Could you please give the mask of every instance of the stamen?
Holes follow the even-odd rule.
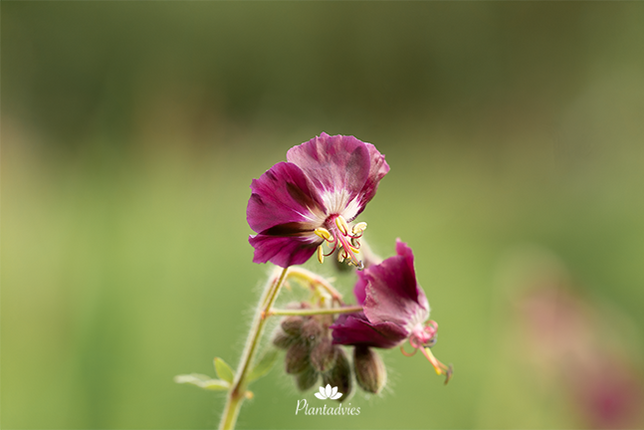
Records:
[[[321,238],[326,241],[332,242],[333,238],[330,232],[326,229],[322,227],[321,227],[314,229],[314,233]]]
[[[324,254],[325,257],[328,257],[332,255],[335,251],[337,247],[337,243],[335,242],[333,242],[333,247],[330,246],[331,245],[327,243],[328,247],[329,245],[330,250],[328,253]]]
[[[365,222],[362,222],[355,224],[352,229],[352,232],[354,236],[361,236],[361,235],[367,227],[367,223]]]
[[[352,247],[348,242],[346,236],[340,235],[337,239],[344,250],[344,258],[349,260],[349,264],[352,264],[357,267],[359,267],[363,264],[356,258],[355,254],[358,250]]]
[[[438,339],[434,336],[428,341],[423,345],[426,347],[432,348],[436,343]]]
[[[418,349],[422,347],[422,345],[419,345],[417,341],[415,336],[413,335],[409,338],[409,342],[411,346],[415,349]]]
[[[348,234],[348,225],[346,221],[342,215],[338,215],[335,219],[335,221],[336,225],[342,234],[342,235],[347,236]]]
[[[453,373],[453,368],[451,364],[449,367],[437,360],[428,347],[426,347],[421,349],[426,358],[429,360],[438,376],[442,374],[446,376],[445,384],[447,384],[451,378]]]
[[[404,345],[401,345],[400,349],[403,355],[408,356],[406,357],[410,357],[414,355],[415,355],[418,350],[416,349],[412,350],[414,351],[410,353],[406,351],[405,352]]]
[[[433,327],[434,334],[438,329],[438,324],[437,322],[433,320],[429,320],[428,322],[427,320],[427,325],[425,329],[427,330],[428,328]]]
[[[340,248],[345,252],[339,253],[337,257],[340,262],[346,261],[349,264],[355,266],[358,270],[362,270],[364,266],[363,262],[358,259],[356,254],[360,254],[360,244],[359,239],[368,224],[362,222],[357,224],[350,229],[349,225],[342,215],[333,215],[329,221],[333,220],[334,224],[327,225],[328,228],[320,227],[315,229],[314,233],[325,241],[330,249],[329,253],[323,254],[323,256],[330,256],[336,249]],[[319,256],[317,260],[322,261]],[[318,250],[318,254],[322,252]]]
[[[424,342],[425,346],[433,346],[433,345],[436,341],[436,336],[438,328],[438,324],[435,321],[431,320],[427,322],[425,327],[423,328],[423,332],[425,333],[428,340]]]
[[[324,257],[323,244],[320,244],[317,249],[317,258],[321,265],[324,261]]]
[[[338,254],[337,259],[338,257],[338,262],[342,263],[345,260],[346,256],[346,252],[342,251],[339,251]]]

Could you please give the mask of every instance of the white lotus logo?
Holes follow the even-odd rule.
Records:
[[[338,392],[338,387],[333,387],[329,384],[327,384],[326,387],[319,386],[319,392],[315,393],[316,397],[321,400],[330,399],[335,400],[340,398],[343,394]]]

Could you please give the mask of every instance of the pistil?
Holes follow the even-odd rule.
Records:
[[[431,351],[429,347],[422,348],[423,355],[429,360],[437,374],[438,375],[444,374],[446,377],[445,384],[447,384],[451,378],[453,373],[453,369],[452,365],[448,366],[438,361]]]
[[[445,385],[447,384],[452,377],[453,369],[451,365],[447,366],[436,359],[430,349],[436,342],[436,336],[438,328],[438,324],[434,320],[429,320],[424,327],[418,324],[409,338],[410,345],[416,350],[421,350],[424,355],[432,365],[438,376],[440,374],[446,375]],[[407,353],[401,345],[401,350],[405,356],[410,356],[414,354]]]

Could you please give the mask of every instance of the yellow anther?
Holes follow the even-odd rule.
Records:
[[[347,256],[346,252],[342,251],[339,251],[338,254],[338,260],[341,264],[344,261]]]
[[[323,240],[330,241],[332,240],[332,236],[330,232],[326,229],[321,227],[315,229],[314,232],[317,236],[323,239]]]
[[[324,261],[324,254],[323,247],[321,244],[317,249],[317,257],[318,261],[322,264]]]
[[[340,215],[335,218],[335,221],[336,225],[342,234],[342,235],[347,236],[349,230],[348,225],[345,219]]]
[[[367,227],[367,223],[365,222],[360,222],[353,226],[352,231],[353,234],[356,235],[361,234]]]

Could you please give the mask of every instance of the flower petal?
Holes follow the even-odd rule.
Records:
[[[327,206],[327,214],[335,213],[344,215],[347,221],[351,221],[360,213],[375,194],[378,183],[389,170],[383,155],[379,153],[373,145],[365,143],[352,136],[331,136],[322,132],[320,136],[290,149],[287,154],[287,160],[299,166],[313,183],[323,197]]]
[[[363,305],[366,298],[366,287],[369,279],[365,275],[365,271],[357,271],[358,279],[355,286],[353,291],[357,301],[357,305]]]
[[[251,184],[252,193],[247,208],[247,219],[251,228],[260,234],[250,237],[249,241],[255,249],[253,261],[257,263],[271,262],[282,267],[306,262],[313,254],[316,248],[323,240],[314,234],[315,229],[324,221],[324,206],[311,184],[300,168],[291,163],[279,162]]]
[[[249,242],[255,249],[253,263],[265,263],[269,261],[281,267],[286,267],[305,263],[315,252],[317,247],[321,241],[316,235],[314,238],[305,237],[287,236],[282,237],[260,234],[249,237]],[[311,239],[318,239],[318,242],[311,242]]]
[[[413,262],[413,252],[404,242],[397,240],[396,250],[398,255],[386,259],[380,264],[369,267],[364,272],[364,276],[367,281],[366,296],[364,303],[364,312],[368,320],[374,324],[389,322],[404,327],[409,331],[413,327],[429,318],[429,305],[422,289],[417,282]]]
[[[334,324],[329,327],[333,330],[333,344],[354,345],[359,345],[382,348],[391,348],[397,346],[407,338],[409,333],[402,327],[393,323],[387,322],[376,324],[371,324],[363,313],[357,314],[344,314],[339,317]]]
[[[389,172],[390,168],[385,160],[385,156],[379,152],[373,144],[369,143],[365,143],[369,154],[370,162],[370,168],[368,176],[362,191],[363,196],[362,200],[365,204],[373,198],[376,192],[380,180]]]
[[[324,220],[324,214],[325,208],[315,189],[300,168],[292,163],[280,162],[267,171],[258,179],[252,181],[251,186],[252,193],[247,208],[247,219],[250,226],[256,233],[261,233],[275,226],[298,223],[306,225],[312,230],[319,226]]]
[[[327,398],[325,394],[315,393],[314,394],[317,398],[321,400],[325,400]]]

